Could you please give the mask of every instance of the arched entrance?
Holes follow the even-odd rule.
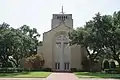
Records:
[[[103,63],[103,69],[109,69],[110,67],[109,63],[106,59]]]

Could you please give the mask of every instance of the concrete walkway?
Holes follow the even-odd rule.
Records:
[[[46,80],[81,80],[77,77],[72,73],[53,73],[49,75]]]
[[[0,78],[0,80],[120,80],[120,79],[111,79],[97,78],[80,78],[76,77],[73,73],[54,73],[50,74],[47,78]]]
[[[120,79],[112,79],[108,78],[110,79],[100,78],[80,78],[76,77],[73,73],[52,73],[51,75],[50,73],[50,77],[49,75],[46,80],[120,80]]]

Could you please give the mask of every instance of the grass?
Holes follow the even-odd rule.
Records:
[[[98,72],[94,73],[96,72],[75,72],[74,74],[78,76],[80,78],[115,78],[120,79],[120,74],[111,74]]]
[[[18,73],[0,73],[0,77],[4,77],[15,78],[45,78],[49,76],[51,72],[22,72]]]

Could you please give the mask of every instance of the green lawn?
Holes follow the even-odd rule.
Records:
[[[120,79],[120,74],[110,74],[97,72],[96,73],[90,72],[75,72],[74,74],[78,76],[80,78],[84,78],[82,77],[87,78],[116,78]]]
[[[7,77],[18,78],[16,77],[21,78],[45,78],[49,76],[51,72],[22,72],[18,73],[0,73],[0,77]]]

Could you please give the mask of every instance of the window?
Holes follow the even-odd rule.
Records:
[[[68,63],[64,63],[64,69],[67,70],[69,69],[69,63],[67,62]]]
[[[57,48],[61,48],[61,43],[60,42],[56,42],[56,44]]]
[[[57,16],[56,18],[64,21],[66,18],[67,20],[67,16]]]
[[[58,37],[57,35],[56,40],[61,40],[61,35],[59,36]]]
[[[68,42],[65,42],[64,44],[64,48],[68,47],[69,46]]]
[[[60,64],[61,63],[57,62],[55,64],[55,69],[60,69]]]
[[[67,20],[67,15],[66,18]]]
[[[63,36],[63,40],[67,40],[67,38],[64,34]]]

